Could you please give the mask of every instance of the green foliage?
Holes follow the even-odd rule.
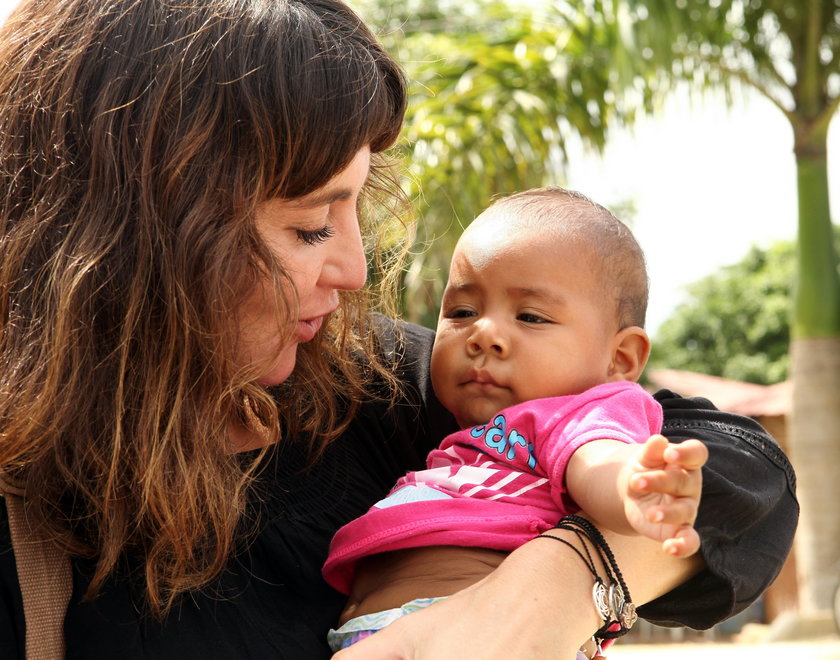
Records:
[[[411,97],[400,147],[409,171],[405,186],[420,221],[414,258],[405,277],[405,315],[411,320],[434,326],[450,254],[463,228],[497,196],[549,183],[562,183],[566,143],[573,135],[597,150],[605,144],[607,124],[632,121],[634,112],[650,98],[637,93],[632,103],[614,89],[633,89],[632,82],[622,78],[630,69],[620,64],[627,60],[615,17],[606,10],[612,3],[593,2],[586,5],[587,13],[576,4],[548,3],[542,8],[515,6],[501,0],[454,2],[423,0],[357,0],[357,9],[373,24],[381,27],[382,42],[403,63],[410,82]]]
[[[653,343],[650,368],[669,368],[687,370],[743,381],[765,384],[779,382],[787,377],[788,365],[790,296],[795,264],[794,244],[784,241],[765,251],[754,246],[742,261],[704,278],[687,288],[687,299],[659,329]]]
[[[354,0],[358,10],[373,25],[380,27],[384,44],[405,66],[411,85],[411,99],[400,149],[410,169],[404,185],[420,221],[413,260],[404,278],[404,314],[411,320],[433,325],[451,250],[463,227],[497,195],[548,183],[562,183],[566,143],[574,136],[597,150],[604,145],[608,127],[632,121],[637,111],[652,109],[656,99],[679,79],[695,83],[697,89],[716,85],[730,91],[739,84],[752,86],[784,112],[794,131],[800,193],[800,226],[796,329],[801,335],[824,336],[840,330],[840,278],[835,276],[837,256],[831,247],[826,171],[826,130],[840,102],[840,0],[586,0],[554,0],[538,3],[502,0]]]
[[[790,301],[796,268],[796,247],[793,241],[781,241],[766,249],[755,247],[740,261],[700,280],[687,288],[687,299],[659,329],[653,342],[653,349],[649,368],[668,368],[688,370],[735,380],[764,384],[780,382],[788,377],[790,332]],[[834,227],[836,242],[840,247],[840,228]]]

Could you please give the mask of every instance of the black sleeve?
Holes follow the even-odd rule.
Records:
[[[705,398],[681,398],[666,389],[654,395],[664,409],[663,434],[673,443],[696,437],[709,448],[709,460],[703,471],[703,492],[695,527],[701,538],[701,551],[706,567],[701,573],[679,587],[639,609],[640,616],[660,625],[683,625],[703,630],[741,611],[758,598],[777,576],[791,548],[799,511],[795,493],[795,476],[789,461],[777,444],[761,426],[751,419],[719,411]]]

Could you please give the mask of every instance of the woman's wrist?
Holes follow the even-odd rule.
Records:
[[[637,535],[624,535],[608,529],[599,529],[612,552],[634,602],[637,607],[649,602],[676,588],[701,571],[705,565],[700,552],[685,558],[677,558],[663,553],[660,542]],[[581,564],[583,572],[588,570]],[[550,530],[551,534],[555,535],[555,530]]]
[[[535,546],[541,543],[557,551],[557,555],[552,558],[548,551],[538,560],[535,553],[532,559],[545,568],[544,588],[553,592],[554,585],[547,585],[549,579],[558,579],[567,591],[561,606],[562,615],[568,618],[568,634],[589,642],[597,630],[599,641],[624,635],[636,619],[635,606],[630,597],[632,593],[637,605],[646,603],[677,587],[702,569],[703,562],[698,553],[687,559],[679,559],[663,554],[658,543],[644,537],[622,535],[605,529],[603,533],[585,518],[573,516],[571,524],[560,523],[558,527],[548,530],[518,550],[536,553]],[[559,567],[562,574],[555,577],[549,575]],[[540,537],[549,537],[557,542],[540,541]],[[523,551],[520,558],[529,560]]]
[[[529,601],[531,611],[537,609],[548,614],[545,625],[552,628],[545,633],[555,635],[558,645],[556,657],[574,658],[578,649],[589,640],[601,624],[597,611],[591,604],[593,580],[591,575],[575,552],[569,547],[560,543],[552,543],[538,540],[526,543],[510,554],[488,579],[501,578],[514,574],[523,593],[506,601],[509,608],[516,607],[517,602]],[[566,530],[551,529],[545,533],[571,542],[575,539],[574,534]]]
[[[568,515],[561,519],[554,529],[573,533],[575,537],[574,541],[562,537],[544,533],[536,536],[557,542],[569,548],[577,555],[592,577],[592,604],[601,620],[601,625],[594,633],[592,639],[595,649],[591,657],[600,656],[602,644],[608,640],[613,640],[626,634],[638,618],[630,593],[614,554],[603,535],[596,525],[586,518],[576,515]]]

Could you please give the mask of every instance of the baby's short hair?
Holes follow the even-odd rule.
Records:
[[[558,238],[580,241],[581,246],[591,251],[599,268],[605,292],[615,298],[617,316],[621,328],[632,326],[644,327],[649,287],[644,255],[642,250],[629,228],[608,210],[579,192],[556,186],[549,186],[516,193],[496,201],[481,215],[502,213],[527,227],[549,232]]]

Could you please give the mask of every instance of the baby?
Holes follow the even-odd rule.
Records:
[[[665,553],[687,557],[699,548],[699,538],[693,528],[701,487],[700,468],[707,458],[704,445],[692,440],[671,447],[660,433],[662,409],[636,382],[649,356],[650,340],[643,329],[648,287],[643,254],[629,230],[605,209],[576,192],[550,187],[518,193],[494,203],[467,227],[454,250],[430,365],[435,393],[464,429],[447,437],[427,458],[427,469],[403,476],[388,496],[335,534],[323,573],[329,583],[350,596],[338,629],[329,634],[333,650],[347,647],[402,616],[479,581],[497,567],[507,553],[555,525],[561,517],[581,510],[600,527],[662,540]],[[655,491],[653,485],[665,470],[683,470],[689,485],[676,492]]]

